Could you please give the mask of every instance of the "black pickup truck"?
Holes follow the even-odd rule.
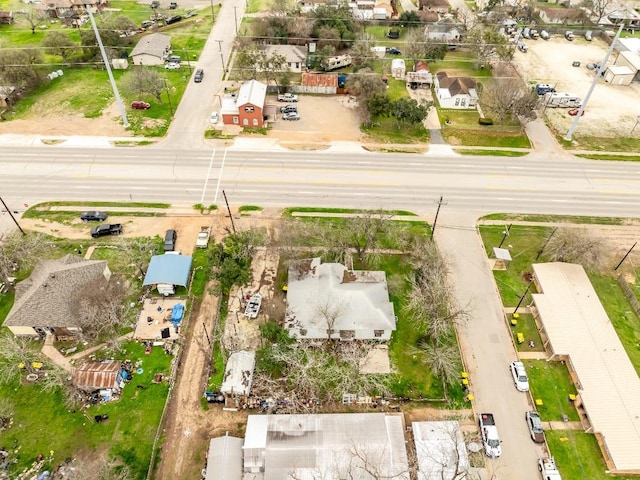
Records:
[[[98,226],[91,229],[91,235],[94,239],[102,236],[111,235],[118,235],[122,233],[122,224],[103,224]]]

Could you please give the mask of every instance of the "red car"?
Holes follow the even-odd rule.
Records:
[[[133,101],[131,105],[131,108],[136,109],[149,109],[151,105],[148,103],[141,101]]]
[[[578,114],[579,110],[578,108],[573,108],[568,111],[568,114],[571,116],[575,116]],[[581,117],[582,115],[583,117],[585,112],[583,109]]]

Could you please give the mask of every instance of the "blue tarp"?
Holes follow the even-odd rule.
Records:
[[[174,325],[175,326],[180,323],[184,313],[184,308],[185,308],[183,304],[175,304],[172,310],[171,319],[171,320]]]
[[[152,257],[145,277],[143,285],[170,284],[181,286],[187,286],[189,275],[192,262],[192,256],[166,254]]]

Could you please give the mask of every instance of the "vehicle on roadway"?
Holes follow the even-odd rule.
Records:
[[[175,246],[177,239],[177,233],[175,229],[168,229],[165,234],[163,250],[166,252],[171,252],[175,250]]]
[[[481,436],[486,455],[489,457],[496,458],[501,455],[501,441],[500,441],[497,428],[493,414],[489,413],[479,413],[479,423]]]
[[[538,460],[538,468],[541,474],[543,480],[562,480],[561,476],[557,468],[555,461],[553,457],[545,457]]]
[[[210,116],[210,123],[213,124],[217,124],[219,120],[219,117],[218,112],[212,112]]]
[[[107,216],[108,216],[106,212],[98,211],[86,211],[81,214],[80,219],[83,221],[98,221],[102,222],[102,221],[106,220]]]
[[[527,411],[525,414],[525,418],[532,440],[537,443],[544,443],[545,441],[544,431],[542,427],[542,422],[539,415],[536,411]]]
[[[519,361],[515,361],[510,363],[509,367],[515,386],[518,391],[525,392],[529,391],[529,383],[524,364]]]
[[[194,82],[197,83],[201,83],[203,79],[204,73],[202,68],[198,68],[200,69],[197,69],[194,75]]]

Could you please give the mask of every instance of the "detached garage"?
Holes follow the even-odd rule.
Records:
[[[630,85],[634,79],[635,73],[632,69],[627,66],[617,65],[612,65],[607,68],[605,75],[605,81],[613,85]]]
[[[640,71],[640,56],[634,51],[620,51],[615,61],[615,67],[628,67],[633,73],[634,77],[633,80],[640,81],[640,76],[637,71]],[[627,40],[633,40],[631,39],[624,39]],[[605,77],[606,80],[606,74]]]

